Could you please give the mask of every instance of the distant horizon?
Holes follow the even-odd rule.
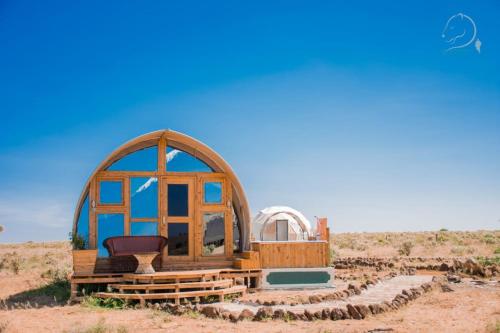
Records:
[[[315,216],[327,216],[331,229],[339,233],[383,230],[500,229],[500,38],[499,1],[442,0],[438,3],[358,2],[289,2],[286,6],[272,2],[192,4],[152,1],[145,4],[88,1],[84,3],[20,1],[5,0],[0,5],[0,37],[4,46],[0,58],[0,134],[0,224],[7,230],[0,234],[0,243],[64,238],[71,229],[75,205],[89,175],[109,153],[130,139],[164,127],[182,132],[209,145],[231,165],[244,187],[252,213],[273,205],[287,205],[300,211],[313,223]],[[459,12],[472,18],[476,27],[470,45],[450,50],[450,42],[445,36],[447,22]]]

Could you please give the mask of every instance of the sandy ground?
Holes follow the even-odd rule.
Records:
[[[375,329],[390,328],[397,332],[495,332],[500,319],[500,289],[496,287],[482,288],[463,284],[454,286],[456,292],[446,293],[436,290],[423,296],[401,310],[369,318],[361,321],[351,320],[340,321],[290,322],[277,321],[267,322],[242,322],[235,324],[221,320],[213,320],[202,317],[194,318],[187,316],[178,317],[151,310],[108,310],[84,308],[78,305],[25,310],[0,311],[0,325],[4,325],[6,332],[83,332],[87,329],[95,327],[100,321],[103,326],[110,330],[126,332],[175,332],[181,333],[208,332],[242,332],[247,331],[274,332],[364,332]]]
[[[61,304],[31,309],[0,310],[0,333],[11,332],[52,332],[85,333],[114,332],[118,333],[133,332],[185,332],[189,333],[208,332],[362,332],[378,329],[391,329],[396,332],[500,332],[500,288],[498,284],[481,287],[465,283],[453,286],[454,292],[445,293],[437,289],[419,298],[400,310],[368,318],[364,320],[297,322],[272,321],[264,322],[240,322],[236,324],[221,320],[208,319],[198,314],[191,314],[178,317],[162,312],[145,309],[141,310],[108,310],[100,308],[90,308],[79,305],[65,305]],[[54,274],[68,270],[71,264],[71,253],[67,242],[50,243],[0,244],[0,261],[8,259],[0,269],[0,299],[5,299],[36,288],[51,281]],[[367,252],[394,253],[399,241],[413,236],[415,240],[415,257],[424,253],[419,248],[426,249],[426,243],[420,245],[418,237],[427,239],[435,236],[419,233],[414,234],[398,234],[399,238],[389,237],[390,246],[384,245],[376,246],[379,240],[388,238],[380,234],[347,234],[340,237],[357,239],[354,247],[362,245],[367,246],[368,250],[354,249],[352,255],[369,256]],[[477,254],[492,255],[494,250],[500,245],[498,232],[494,232],[494,243],[482,241],[487,235],[483,233],[472,233],[456,234],[461,237],[458,241],[473,249]],[[357,283],[375,275],[385,276],[389,271],[376,272],[373,268],[359,267],[354,269],[344,270],[337,270],[337,276],[344,279],[336,279],[337,288],[342,289],[353,281]],[[245,300],[283,300],[292,301],[317,293],[323,293],[323,290],[303,291],[267,291],[246,295]],[[446,243],[447,249],[439,245],[434,248],[434,255],[449,256],[454,246],[465,246],[455,244],[454,233]],[[54,301],[34,298],[32,304],[36,301],[41,304],[54,304]],[[13,261],[19,262],[20,270],[16,273],[11,269]],[[351,255],[350,248],[343,246],[344,255]],[[438,273],[433,271],[428,273],[433,275]],[[426,273],[419,270],[418,274]]]

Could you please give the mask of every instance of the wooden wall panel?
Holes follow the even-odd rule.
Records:
[[[261,268],[300,268],[323,267],[327,267],[329,263],[328,255],[329,253],[329,244],[325,241],[313,242],[255,242],[251,244],[253,251],[258,251],[259,253]]]

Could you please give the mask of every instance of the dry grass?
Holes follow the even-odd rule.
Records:
[[[369,256],[390,257],[402,255],[420,256],[424,257],[435,256],[445,257],[468,256],[493,256],[500,253],[500,230],[490,231],[452,231],[443,230],[439,231],[417,232],[395,232],[373,233],[343,233],[331,235],[331,246],[337,257]]]

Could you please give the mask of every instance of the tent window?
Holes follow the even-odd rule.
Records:
[[[168,223],[168,255],[171,256],[188,255],[189,251],[189,227],[188,223]]]
[[[204,187],[204,203],[213,204],[218,204],[222,203],[222,183],[220,182],[205,182]]]
[[[156,222],[132,222],[130,225],[130,234],[133,236],[151,236],[158,235],[158,223]]]
[[[89,212],[88,195],[87,195],[80,210],[78,219],[76,232],[78,236],[84,240],[84,248],[87,249],[89,244]]]
[[[168,172],[213,172],[213,170],[205,163],[199,159],[192,155],[179,149],[175,149],[171,147],[167,147],[166,164],[166,168]]]
[[[236,213],[233,206],[232,214],[233,232],[233,252],[241,252],[241,241],[240,243],[241,235],[240,223]]]
[[[107,249],[103,245],[103,241],[107,238],[115,236],[124,236],[124,214],[98,214],[97,218],[98,250],[98,257],[108,257],[109,255]]]
[[[276,220],[276,240],[279,241],[288,241],[288,220]]]
[[[131,218],[151,218],[153,219],[158,217],[158,179],[155,177],[130,177],[130,208]]]
[[[116,204],[120,205],[123,204],[122,181],[99,181],[99,204]]]
[[[107,168],[107,170],[112,171],[157,171],[157,162],[158,158],[157,153],[157,146],[153,146],[147,148],[141,149],[131,153],[116,161],[112,165]]]
[[[225,234],[224,213],[220,212],[214,213],[205,213],[203,216],[203,255],[207,256],[212,255],[224,255]]]

